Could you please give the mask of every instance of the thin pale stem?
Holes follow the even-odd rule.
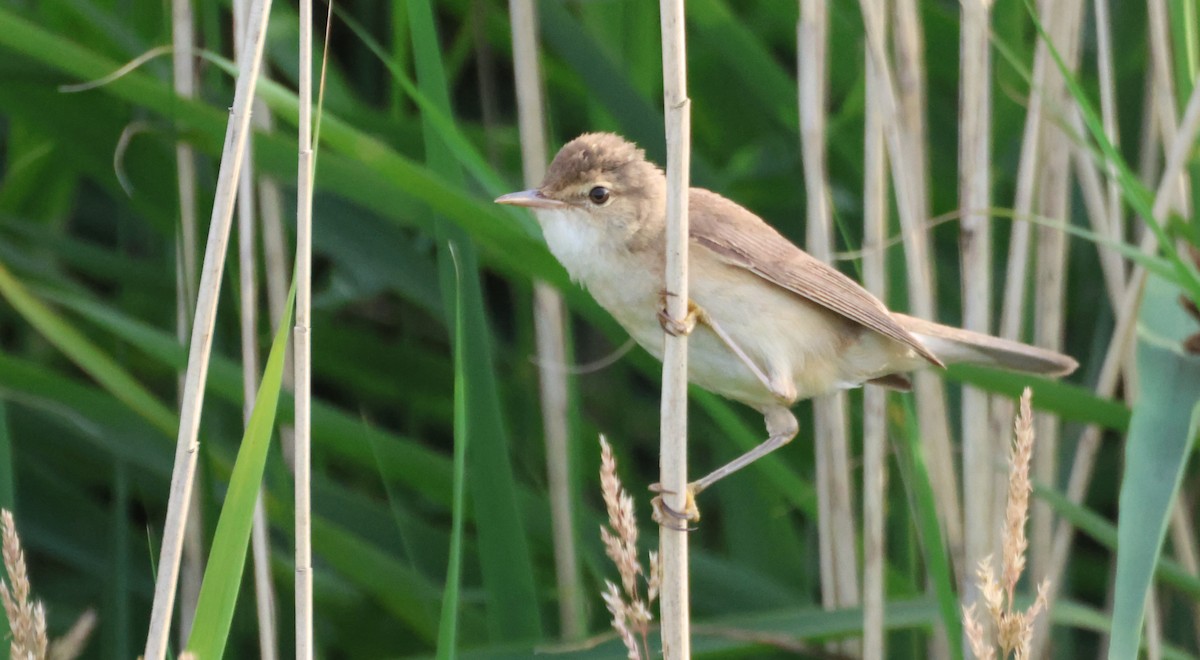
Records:
[[[296,315],[293,333],[295,393],[294,439],[295,519],[295,646],[297,660],[311,660],[314,656],[312,555],[311,546],[311,278],[313,163],[312,120],[313,90],[312,69],[312,0],[300,0],[299,63],[298,105],[299,109],[296,240]]]
[[[884,605],[886,594],[884,582],[886,514],[887,454],[886,388],[867,386],[864,390],[863,430],[863,636],[862,657],[866,660],[880,660],[885,657]],[[867,58],[866,111],[864,134],[864,245],[863,273],[865,288],[882,300],[887,300],[887,273],[885,244],[887,240],[888,190],[884,124],[886,120],[877,104],[879,75],[872,60]]]
[[[1040,225],[1038,229],[1034,308],[1034,344],[1060,351],[1063,346],[1066,276],[1067,236],[1061,231]],[[1070,122],[1057,120],[1046,125],[1044,165],[1039,180],[1038,213],[1044,217],[1069,219],[1072,188],[1070,184],[1070,158],[1072,138],[1064,128]],[[1047,3],[1054,13],[1051,33],[1054,43],[1072,72],[1078,69],[1080,35],[1082,28],[1083,1],[1079,0]],[[1055,416],[1041,412],[1035,417],[1034,478],[1043,483],[1056,484],[1058,471],[1059,422]],[[1049,506],[1040,500],[1034,503],[1031,519],[1032,529],[1031,563],[1035,581],[1045,577],[1051,550],[1053,516]],[[1051,107],[1064,109],[1064,118],[1071,116],[1071,97],[1060,70],[1056,66],[1048,75],[1046,98]]]
[[[258,196],[261,221],[267,304],[272,334],[283,322],[289,287],[293,273],[287,253],[288,243],[283,223],[283,197],[278,183],[272,176],[260,175],[258,179]],[[279,424],[279,433],[283,457],[287,466],[294,466],[294,433],[292,424]],[[268,133],[273,129],[273,123],[269,108],[261,99],[255,98],[253,123],[261,132]],[[286,391],[294,391],[293,347],[290,341],[286,349],[282,385]]]
[[[186,344],[192,321],[191,311],[195,299],[197,225],[196,216],[196,180],[194,150],[190,143],[180,139],[176,144],[176,154],[180,217],[179,234],[176,246],[176,331],[180,344]],[[185,644],[189,634],[203,576],[202,509],[198,506],[190,506],[184,536],[182,566],[180,579],[181,607],[180,645]],[[196,91],[196,74],[192,54],[194,47],[194,17],[189,0],[172,0],[172,54],[174,91],[182,98],[194,98]],[[178,375],[178,393],[181,404],[184,387],[184,375],[181,371]],[[193,492],[188,496],[195,502],[199,498],[198,484],[193,484]]]
[[[586,632],[583,597],[578,566],[572,509],[572,491],[569,479],[568,373],[557,366],[568,364],[565,330],[565,312],[560,294],[552,287],[541,281],[534,283],[535,339],[538,357],[541,405],[547,457],[547,472],[553,536],[561,637],[568,640],[581,638]],[[527,187],[539,185],[545,173],[546,142],[535,8],[533,0],[510,0],[513,58],[524,180]]]
[[[830,609],[855,605],[858,601],[857,560],[852,549],[857,547],[849,470],[849,453],[845,394],[835,393],[814,399],[814,422],[819,515],[820,561],[823,605]],[[834,243],[825,147],[829,14],[826,0],[801,0],[798,30],[798,58],[800,134],[807,202],[806,217],[807,249],[815,258],[828,262],[832,261]]]
[[[149,660],[161,659],[165,656],[179,573],[182,541],[189,508],[198,452],[198,433],[221,279],[232,219],[235,195],[249,129],[250,107],[258,77],[271,0],[254,0],[249,13],[247,41],[244,50],[222,156],[192,331],[175,459],[150,623],[144,656]]]
[[[1076,136],[1070,145],[1074,172],[1079,183],[1081,195],[1087,210],[1087,215],[1093,231],[1114,241],[1123,241],[1118,228],[1110,222],[1102,179],[1088,146],[1080,142],[1078,137],[1086,134],[1082,119],[1077,109],[1072,114],[1073,130]],[[1125,287],[1125,269],[1123,256],[1117,251],[1097,241],[1095,245],[1110,302],[1114,309],[1118,306]]]
[[[1104,132],[1109,142],[1115,146],[1120,145],[1116,99],[1116,92],[1112,45],[1112,38],[1109,0],[1095,0],[1094,5],[1095,28],[1101,114]],[[1125,238],[1124,217],[1121,194],[1115,164],[1107,163],[1106,173],[1107,215],[1110,228],[1116,238]]]
[[[260,360],[257,338],[258,316],[258,295],[256,247],[256,227],[253,146],[252,141],[248,146],[240,177],[237,203],[239,262],[240,324],[243,381],[243,405],[244,423],[248,423],[256,399]],[[277,657],[274,608],[274,596],[271,578],[269,538],[262,494],[260,487],[252,520],[251,548],[261,659],[272,660]],[[234,24],[233,29],[235,54],[240,52],[244,42],[248,4],[247,0],[234,0]],[[251,108],[260,105],[256,99]]]
[[[684,0],[660,0],[667,149],[667,161],[666,302],[666,312],[669,318],[682,322],[687,314],[688,292],[688,206],[690,148],[690,101],[687,96]],[[663,382],[661,421],[660,479],[667,505],[679,511],[685,509],[687,481],[687,338],[666,333],[664,337]],[[663,579],[660,605],[664,659],[673,660],[690,658],[690,627],[688,575],[688,539],[685,531],[663,527],[660,532]]]
[[[1095,390],[1098,396],[1108,398],[1114,395],[1131,346],[1142,292],[1147,274],[1143,267],[1135,266],[1131,273],[1119,306],[1115,311],[1117,323],[1098,377]],[[1176,182],[1182,173],[1193,143],[1200,131],[1200,85],[1191,94],[1175,139],[1168,147],[1166,164],[1158,184],[1151,213],[1157,221],[1162,222],[1171,206]],[[1082,502],[1090,482],[1099,450],[1100,428],[1090,425],[1083,432],[1078,443],[1067,484],[1066,495],[1070,501],[1077,504]],[[1074,532],[1068,521],[1062,519],[1056,528],[1047,574],[1049,579],[1048,602],[1052,604],[1057,596]],[[1154,254],[1158,246],[1154,232],[1145,231],[1138,249],[1147,254]],[[1042,632],[1035,635],[1034,650],[1044,652],[1049,637]]]
[[[911,0],[897,1],[895,40],[897,63],[895,76],[886,55],[884,27],[887,17],[876,2],[859,0],[867,38],[867,55],[880,74],[878,104],[888,118],[897,117],[884,123],[894,192],[904,241],[909,304],[913,315],[936,321],[936,308],[933,283],[933,266],[928,243],[927,208],[927,158],[925,154],[923,40],[916,3]],[[957,568],[961,565],[963,522],[945,401],[944,383],[936,374],[925,371],[914,374],[918,422],[929,463],[930,475],[947,541]]]
[[[991,226],[987,210],[991,207],[990,178],[991,56],[988,36],[990,27],[990,3],[985,0],[963,0],[962,4],[960,98],[960,151],[959,155],[960,245],[964,326],[977,332],[990,333],[991,317]],[[963,474],[964,488],[965,544],[965,564],[974,566],[995,550],[998,509],[994,506],[995,449],[989,437],[988,396],[984,391],[964,386],[962,396],[962,420]],[[969,606],[980,597],[974,581],[967,581],[963,590],[963,603]]]

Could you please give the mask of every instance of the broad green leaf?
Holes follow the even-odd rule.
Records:
[[[466,422],[465,427],[455,427],[456,434],[470,434],[471,453],[466,456],[479,548],[478,558],[486,591],[489,632],[494,640],[539,639],[542,628],[531,554],[518,501],[516,482],[494,364],[488,320],[486,316],[476,250],[463,229],[439,220],[434,228],[439,240],[439,266],[444,310],[458,309],[452,330],[463,354],[455,356],[456,364],[461,365],[462,411],[455,414]],[[428,0],[407,0],[419,90],[443,115],[452,115],[449,96],[431,4]],[[447,180],[461,185],[464,178],[456,156],[431,115],[422,112],[422,125],[428,166]]]
[[[1095,424],[1105,428],[1122,431],[1129,425],[1130,410],[1120,402],[1097,396],[1087,388],[1048,378],[972,365],[958,364],[949,366],[945,372],[947,379],[967,383],[988,391],[1003,394],[1016,399],[1026,386],[1033,390],[1033,401],[1037,409],[1053,413],[1066,420]]]
[[[1162,549],[1170,513],[1178,494],[1200,421],[1200,357],[1184,352],[1181,342],[1199,329],[1196,320],[1179,305],[1179,290],[1158,278],[1148,279],[1138,322],[1137,368],[1140,391],[1133,409],[1127,440],[1118,514],[1118,538],[1113,606],[1113,626],[1108,657],[1115,660],[1136,657],[1142,632],[1146,599]]]
[[[469,429],[472,421],[468,414],[466,391],[467,374],[465,365],[466,345],[466,331],[461,286],[456,286],[454,353],[454,479],[452,505],[452,522],[448,569],[442,601],[437,650],[439,660],[457,657],[458,641],[458,612],[461,583],[463,533],[465,514],[465,493],[467,453],[471,436]]]
[[[161,430],[173,435],[177,424],[176,416],[111,358],[60,316],[32,295],[4,266],[0,264],[0,294],[35,328],[47,339],[106,389]]]
[[[255,508],[263,481],[263,474],[272,436],[282,382],[285,355],[291,328],[290,322],[295,299],[294,284],[283,317],[273,341],[252,411],[246,426],[220,515],[204,575],[187,648],[203,658],[220,658],[224,653],[241,585]]]

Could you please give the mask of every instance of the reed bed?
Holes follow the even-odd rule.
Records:
[[[1003,628],[1033,604],[1038,625],[1018,631],[1029,657],[1200,657],[1194,470],[1186,470],[1199,387],[1195,198],[1198,170],[1190,160],[1200,122],[1196,8],[1187,2],[1089,2],[825,3],[641,2],[409,2],[334,6],[331,32],[314,38],[312,5],[109,3],[52,1],[0,8],[0,50],[13,65],[0,79],[0,503],[21,521],[24,561],[44,608],[40,631],[65,632],[90,607],[99,613],[85,656],[158,658],[188,650],[204,657],[480,657],[553,651],[580,658],[640,655],[765,657],[780,651],[888,657],[986,657],[984,610]],[[613,130],[637,141],[672,177],[672,216],[685,221],[688,180],[740,201],[818,257],[836,264],[898,310],[1071,353],[1083,366],[1062,383],[967,367],[917,374],[911,396],[867,388],[799,406],[800,439],[702,495],[703,522],[691,533],[626,522],[650,519],[648,483],[662,482],[669,501],[687,482],[763,439],[759,414],[695,390],[685,399],[683,339],[673,340],[664,369],[638,348],[611,361],[627,338],[548,255],[531,217],[489,203],[498,194],[536,185],[557,146],[587,130]],[[608,628],[628,592],[606,587],[605,494],[631,512],[613,527],[629,558],[663,545],[649,567],[662,612],[636,612],[637,634]],[[314,168],[313,53],[329,46],[319,172]],[[1021,411],[1023,482],[1013,491],[1007,441],[1016,398],[1030,386],[1034,411]],[[1027,545],[1027,566],[992,579],[978,562]],[[234,208],[239,209],[237,284],[221,282]],[[1008,508],[1014,493],[1031,509],[1027,541],[1011,541],[1025,519]],[[686,291],[685,259],[674,260],[668,290]],[[628,497],[613,496],[616,455]],[[593,440],[602,431],[612,443],[603,460]],[[253,544],[255,581],[241,580]],[[288,291],[295,262],[295,320]],[[207,228],[193,217],[212,204]]]

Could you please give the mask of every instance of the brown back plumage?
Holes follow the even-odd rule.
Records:
[[[690,193],[690,235],[693,241],[715,253],[728,263],[744,268],[773,283],[871,330],[909,346],[919,355],[934,365],[945,366],[936,356],[896,320],[882,302],[841,272],[809,255],[789,241],[771,226],[743,207],[715,193],[694,187]],[[725,220],[737,216],[735,223]]]

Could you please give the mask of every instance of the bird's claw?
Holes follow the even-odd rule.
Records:
[[[676,337],[689,335],[694,329],[701,316],[700,308],[693,302],[689,301],[686,316],[681,320],[676,320],[670,316],[665,307],[665,294],[664,296],[664,305],[658,309],[658,317],[660,324],[664,331],[671,335]]]
[[[700,521],[700,513],[695,501],[695,491],[693,485],[689,484],[685,491],[685,503],[682,511],[677,510],[665,503],[663,496],[674,492],[664,490],[659,483],[649,487],[651,491],[657,493],[651,502],[653,510],[652,519],[663,527],[679,531],[695,531],[696,527],[689,524]]]

